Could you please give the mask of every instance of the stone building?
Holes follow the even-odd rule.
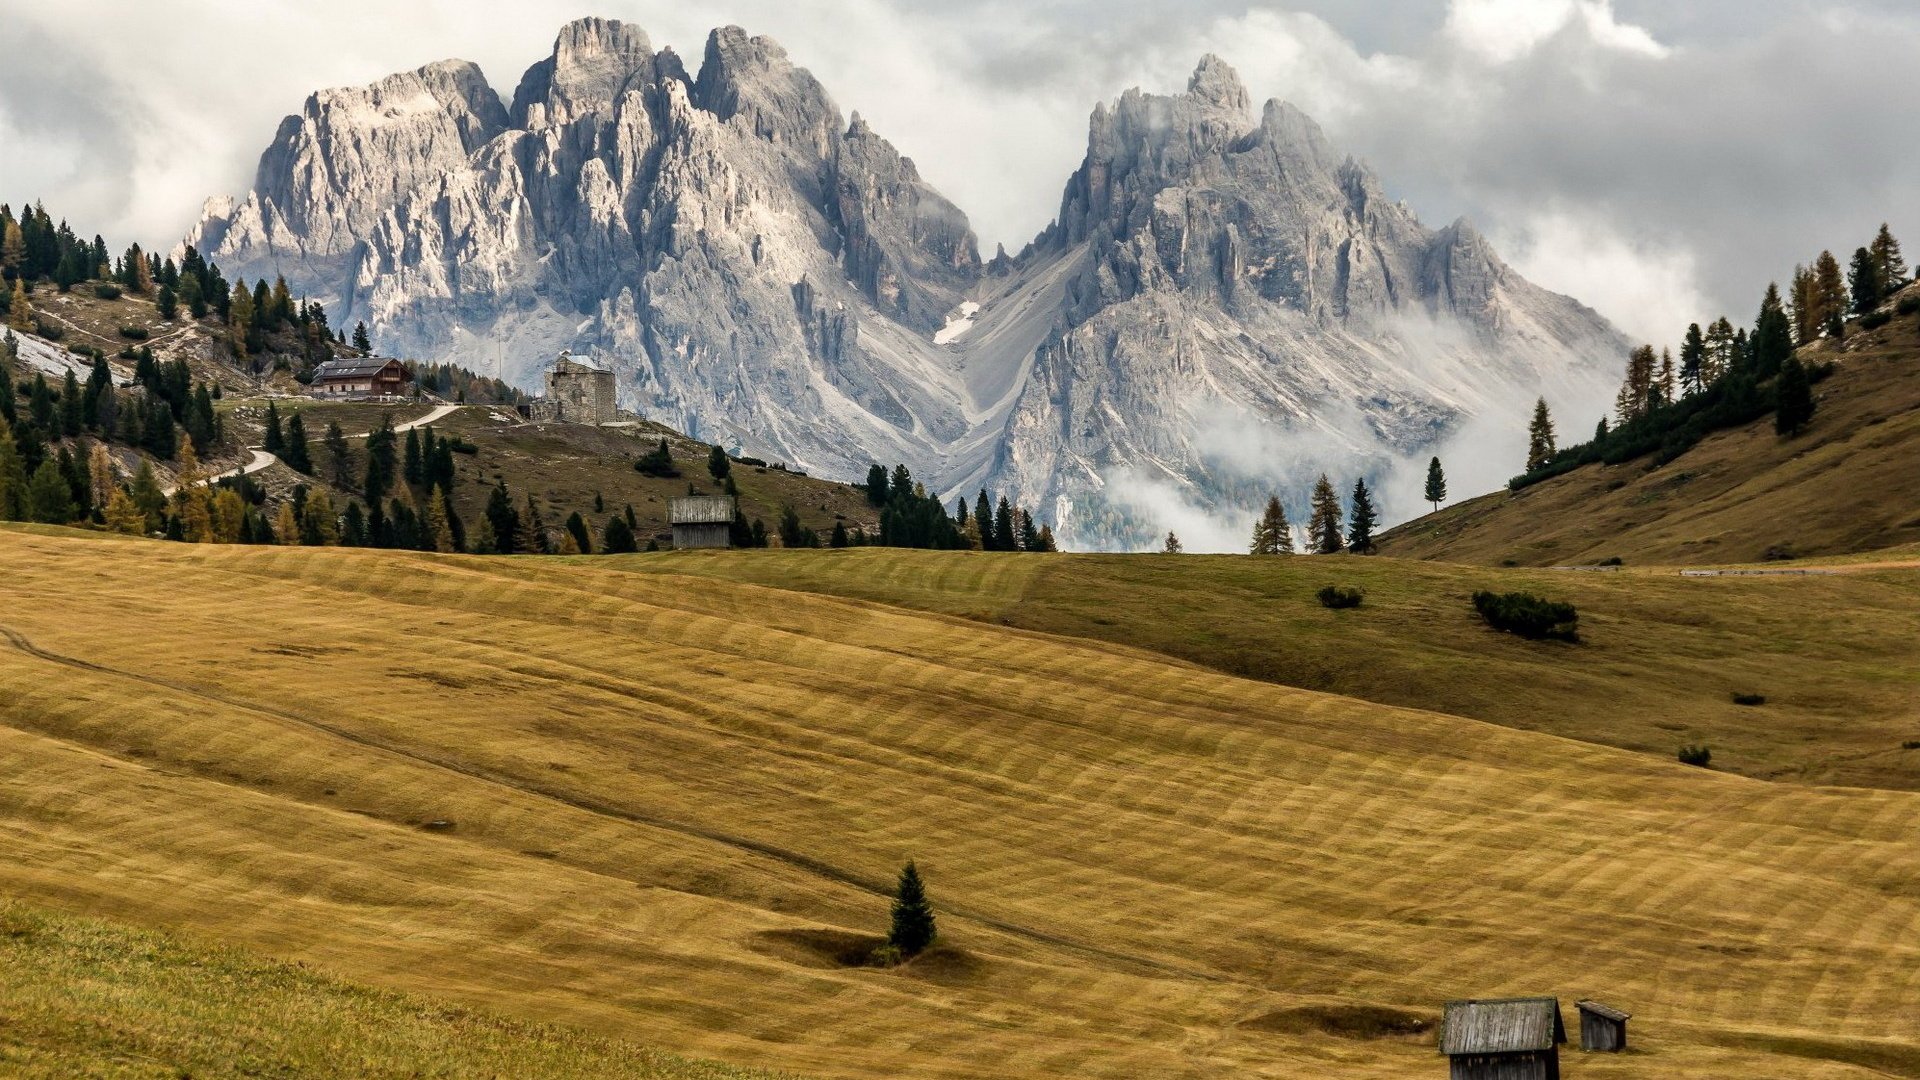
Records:
[[[611,423],[617,419],[615,377],[613,372],[574,358],[564,350],[545,376],[545,393],[528,405],[528,417],[535,422],[555,422],[597,425]]]

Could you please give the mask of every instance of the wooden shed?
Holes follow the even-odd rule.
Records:
[[[1510,998],[1446,1002],[1440,1051],[1449,1058],[1451,1080],[1559,1080],[1558,1046],[1567,1042],[1557,997]]]
[[[727,548],[731,546],[731,531],[736,513],[735,498],[728,496],[689,496],[669,499],[669,514],[674,549]]]
[[[1575,1003],[1580,1017],[1581,1045],[1584,1051],[1618,1052],[1627,1048],[1627,1023],[1631,1014],[1593,1000],[1582,1000]]]
[[[357,399],[401,396],[412,375],[400,361],[381,357],[329,359],[316,367],[309,388],[309,395],[322,398]]]

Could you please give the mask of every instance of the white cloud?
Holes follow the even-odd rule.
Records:
[[[1668,49],[1642,27],[1618,21],[1611,0],[1452,0],[1443,34],[1465,50],[1493,63],[1507,63],[1524,56],[1546,41],[1576,25],[1603,47],[1657,57],[1666,55]]]
[[[1576,297],[1609,315],[1629,335],[1646,341],[1667,342],[1675,336],[1675,328],[1703,319],[1710,306],[1698,285],[1699,269],[1692,251],[1643,237],[1634,239],[1602,221],[1566,207],[1527,215],[1489,235],[1509,263],[1535,284]]]

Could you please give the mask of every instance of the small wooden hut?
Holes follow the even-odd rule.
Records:
[[[360,399],[401,396],[412,375],[400,361],[381,357],[329,359],[316,367],[309,388],[310,397],[339,399]]]
[[[1559,1080],[1558,1046],[1567,1041],[1557,997],[1512,998],[1446,1002],[1440,1051],[1449,1058],[1451,1080]]]
[[[1580,1000],[1576,1004],[1580,1019],[1581,1046],[1584,1051],[1618,1052],[1627,1048],[1627,1023],[1631,1014],[1593,1000]]]
[[[690,496],[672,498],[668,504],[674,549],[727,548],[731,546],[731,532],[736,510],[735,498],[727,496],[709,497]]]

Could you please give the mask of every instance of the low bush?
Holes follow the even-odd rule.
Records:
[[[1780,561],[1792,561],[1798,556],[1790,544],[1779,544],[1770,546],[1762,553],[1762,560],[1767,562]]]
[[[1902,296],[1896,305],[1896,312],[1901,315],[1908,315],[1920,311],[1920,292]]]
[[[119,285],[111,283],[98,283],[93,286],[94,295],[100,300],[116,300],[122,298],[123,292]]]
[[[905,959],[900,949],[892,944],[883,944],[874,948],[869,955],[868,964],[873,967],[888,968],[899,966]]]
[[[1733,703],[1737,705],[1750,707],[1764,705],[1768,699],[1763,695],[1751,693],[1736,692],[1731,695]]]
[[[1617,567],[1625,565],[1623,559],[1617,556],[1613,556],[1599,561],[1593,565],[1602,566]]]
[[[1364,592],[1358,588],[1328,585],[1320,589],[1317,594],[1320,603],[1325,607],[1331,609],[1339,609],[1358,608],[1364,601]]]
[[[149,336],[149,331],[142,327],[130,325],[120,326],[118,333],[124,338],[135,341],[146,340]]]
[[[1902,743],[1902,750],[1920,750],[1920,740],[1909,740]]]
[[[731,458],[735,462],[751,466],[763,468],[767,466],[767,462],[759,458],[747,456],[742,456]]]
[[[1473,605],[1485,621],[1494,628],[1534,640],[1550,639],[1571,642],[1578,641],[1576,609],[1570,604],[1547,600],[1525,592],[1512,592],[1499,594],[1483,590],[1473,594]]]
[[[1884,311],[1874,311],[1862,316],[1859,321],[1860,329],[1865,330],[1873,330],[1884,326],[1892,321],[1892,314]]]
[[[60,341],[66,334],[64,327],[36,314],[34,318],[35,323],[34,334],[48,341]]]
[[[467,455],[476,455],[478,446],[458,436],[448,436],[440,441],[452,452]]]
[[[1680,748],[1677,753],[1678,760],[1684,764],[1700,767],[1710,767],[1712,756],[1710,749],[1704,745],[1688,744]]]

